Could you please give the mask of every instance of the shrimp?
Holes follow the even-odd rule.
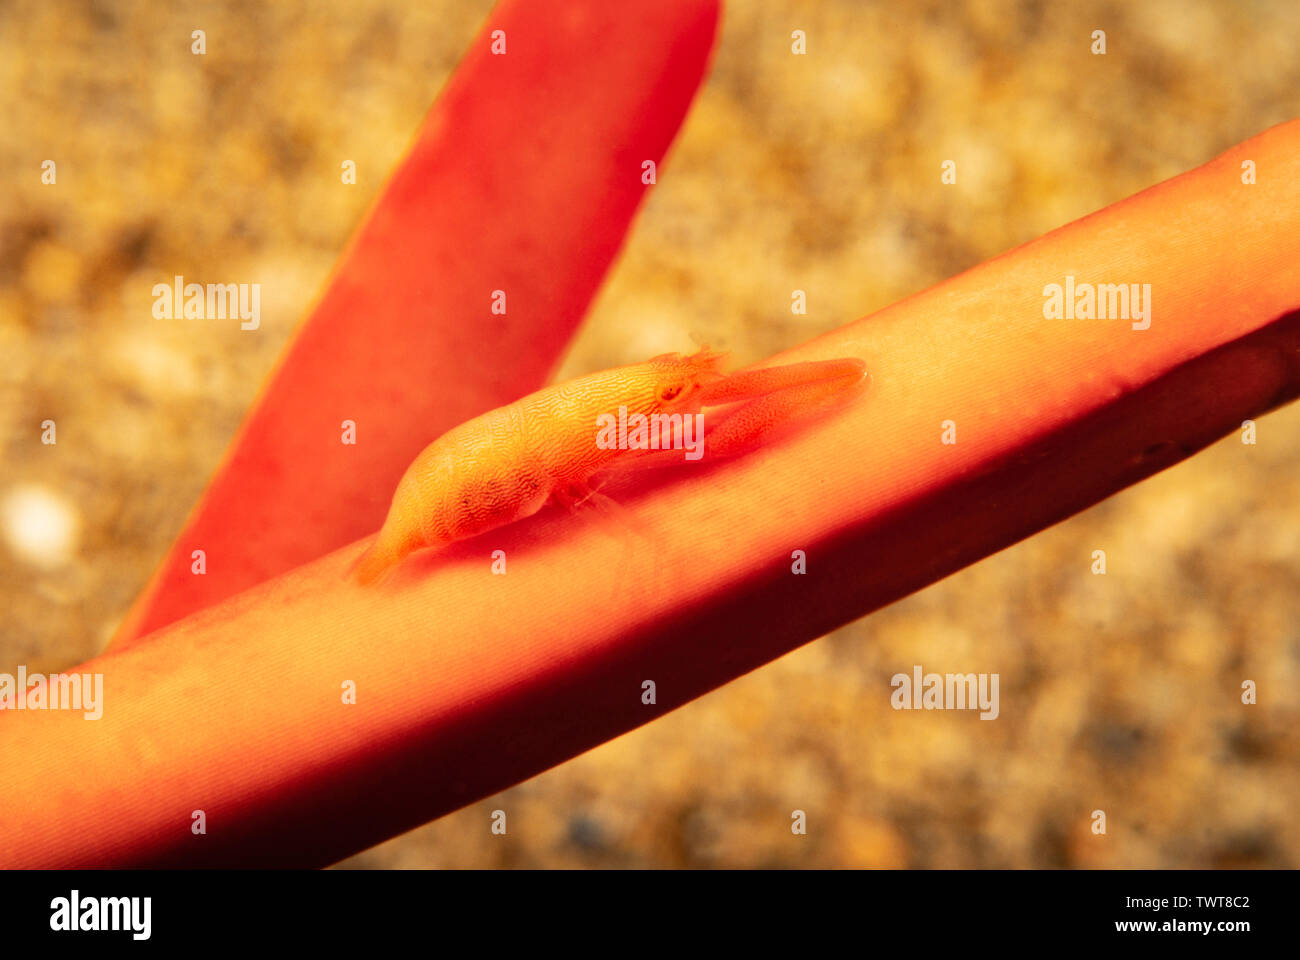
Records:
[[[605,499],[588,484],[593,474],[638,459],[646,466],[662,466],[670,459],[716,459],[744,452],[782,427],[856,396],[869,382],[862,359],[845,358],[755,369],[727,375],[722,372],[727,355],[704,348],[693,354],[668,353],[640,363],[595,373],[542,389],[453,428],[427,446],[409,466],[397,486],[383,527],[353,568],[356,580],[365,585],[381,579],[412,552],[472,537],[533,515],[549,501],[571,508]],[[732,405],[706,435],[701,428],[703,406]]]

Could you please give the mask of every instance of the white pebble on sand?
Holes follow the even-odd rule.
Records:
[[[74,554],[79,540],[80,520],[78,512],[65,498],[43,486],[29,484],[15,487],[8,491],[0,504],[0,529],[8,547],[19,559],[33,566],[48,569],[66,564]]]

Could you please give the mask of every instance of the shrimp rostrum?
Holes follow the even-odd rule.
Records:
[[[662,466],[671,458],[687,463],[733,456],[755,448],[778,430],[850,400],[868,385],[864,362],[856,357],[807,362],[723,374],[726,355],[706,348],[694,354],[665,354],[640,363],[594,373],[543,389],[459,425],[432,442],[416,457],[400,480],[381,531],[355,566],[355,578],[363,584],[379,580],[412,552],[472,537],[534,514],[550,501],[572,508],[599,496],[588,483],[597,472],[629,466]],[[726,407],[704,429],[704,407]]]

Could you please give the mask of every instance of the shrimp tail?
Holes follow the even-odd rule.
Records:
[[[396,534],[386,526],[360,556],[349,572],[358,583],[366,585],[385,579],[395,566],[411,553],[423,545],[417,536]]]

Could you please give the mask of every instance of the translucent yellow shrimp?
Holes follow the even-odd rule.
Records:
[[[686,461],[729,456],[751,448],[775,429],[856,395],[867,384],[864,361],[851,358],[768,367],[725,376],[721,371],[726,355],[705,349],[691,355],[666,354],[641,363],[598,372],[543,389],[459,425],[435,440],[416,457],[398,484],[382,530],[354,567],[360,583],[376,582],[413,551],[471,537],[535,514],[549,500],[571,507],[599,496],[587,484],[593,474],[630,458],[684,456]],[[702,407],[741,403],[702,435]]]

